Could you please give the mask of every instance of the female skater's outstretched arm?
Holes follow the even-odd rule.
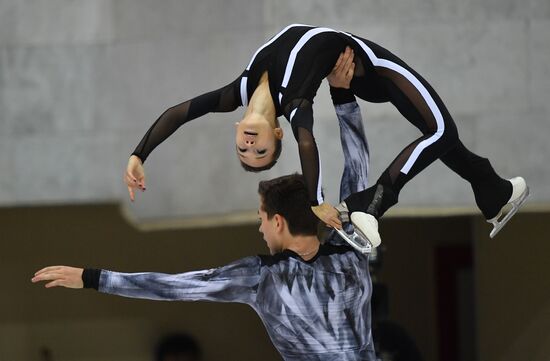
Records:
[[[231,83],[217,90],[206,93],[167,109],[155,122],[149,129],[140,142],[132,154],[130,158],[124,180],[127,185],[131,200],[135,199],[134,189],[138,189],[145,190],[145,177],[143,167],[143,163],[152,151],[157,146],[177,130],[182,125],[192,120],[212,112],[229,112],[234,111],[237,107],[242,105],[239,88],[241,76]]]
[[[190,120],[211,112],[228,112],[243,104],[240,95],[240,77],[232,83],[216,91],[205,94],[169,109],[156,121],[146,134],[130,158],[125,176],[125,180],[132,200],[134,200],[134,189],[145,190],[145,177],[142,163],[153,149],[174,132],[180,126]],[[321,184],[320,167],[317,148],[313,135],[313,114],[311,103],[303,99],[297,99],[285,110],[285,115],[291,122],[293,131],[298,142],[299,150],[303,173],[306,178],[311,195],[312,205],[315,205],[314,212],[326,223],[334,227],[341,227],[336,210],[328,204],[324,204],[320,191]],[[349,88],[354,71],[354,55],[351,48],[347,48],[345,52],[341,54],[331,72],[327,77],[331,86],[338,88]],[[242,140],[237,146],[239,156],[244,157],[244,152],[248,150],[252,154],[258,151],[257,159],[270,161],[266,148],[260,146],[258,132],[250,133],[250,129],[252,122],[256,126],[263,122],[254,120],[251,115],[249,123],[242,128],[244,135],[236,137]],[[263,99],[262,95],[258,95],[261,83],[252,96],[247,112],[251,109],[253,101],[257,96]],[[264,92],[268,102],[273,103],[268,90]],[[281,129],[269,129],[274,134]],[[263,140],[264,145],[270,142]],[[259,155],[262,148],[263,155]],[[248,157],[254,158],[254,155]]]

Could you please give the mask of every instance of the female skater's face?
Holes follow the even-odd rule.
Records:
[[[240,160],[250,166],[255,167],[261,167],[266,165],[271,162],[273,154],[275,151],[275,143],[277,138],[282,134],[280,128],[273,129],[267,121],[257,118],[253,116],[249,116],[236,124],[236,151]]]

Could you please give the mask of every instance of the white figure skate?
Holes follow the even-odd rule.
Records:
[[[360,252],[363,253],[371,253],[373,249],[379,246],[381,242],[380,236],[378,232],[378,223],[375,217],[369,214],[362,212],[353,212],[350,217],[348,208],[344,201],[334,207],[338,210],[342,223],[346,223],[351,222],[353,230],[351,234],[342,229],[335,229],[340,236],[349,244]]]
[[[511,197],[507,204],[512,206],[511,210],[505,214],[501,221],[499,218],[503,215],[503,211],[506,206],[502,208],[498,215],[494,218],[486,221],[493,225],[493,229],[490,234],[490,238],[494,238],[498,233],[506,224],[517,212],[526,200],[530,192],[529,188],[526,184],[525,180],[521,177],[516,177],[509,180],[512,184],[513,188],[513,192]]]

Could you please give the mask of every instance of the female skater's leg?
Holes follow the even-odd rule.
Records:
[[[498,176],[487,159],[478,156],[466,149],[459,139],[455,123],[438,95],[423,78],[394,55],[378,47],[377,52],[384,52],[385,60],[377,64],[376,71],[380,77],[379,88],[383,83],[384,93],[401,114],[424,134],[405,148],[394,160],[381,176],[375,185],[361,192],[352,195],[345,200],[345,204],[351,213],[359,211],[356,217],[357,222],[366,224],[365,236],[379,239],[376,220],[398,201],[399,192],[405,184],[439,157],[452,170],[471,183],[478,205],[485,216],[489,219],[498,215],[504,205],[512,202],[515,210],[500,224],[494,220],[490,220],[495,226],[497,232],[517,209],[528,194],[524,179],[517,177],[510,182]],[[354,85],[357,94],[360,98],[366,87],[372,93],[372,85],[356,81]]]
[[[420,76],[409,69],[405,69],[416,79],[416,85],[399,72],[385,68],[377,69],[380,79],[378,86],[382,86],[388,98],[401,114],[422,132],[422,136],[415,140],[403,149],[383,173],[375,185],[362,192],[357,193],[349,197],[345,201],[350,211],[362,211],[379,218],[388,209],[397,202],[399,193],[403,186],[416,175],[444,154],[455,147],[459,142],[457,129],[452,118],[435,92]],[[356,82],[355,87],[362,86]],[[417,89],[420,84],[422,89]]]

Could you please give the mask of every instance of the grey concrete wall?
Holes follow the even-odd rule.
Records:
[[[167,107],[233,80],[240,73],[256,48],[281,27],[294,22],[326,25],[353,32],[383,45],[396,53],[427,78],[443,98],[454,117],[465,144],[490,159],[503,176],[524,175],[534,189],[534,202],[550,201],[550,169],[544,160],[550,151],[550,1],[544,0],[513,1],[509,0],[454,1],[446,0],[329,1],[249,0],[160,1],[144,0],[0,0],[0,205],[94,201],[127,198],[122,176],[128,156],[148,127]],[[256,206],[256,180],[299,170],[297,151],[286,121],[282,121],[288,136],[279,166],[263,175],[244,174],[233,153],[233,123],[243,115],[243,109],[231,114],[206,116],[185,126],[151,155],[146,165],[149,188],[130,209],[138,217],[184,216],[252,209]],[[362,104],[372,151],[372,182],[401,149],[419,134],[391,105]],[[401,194],[402,206],[445,206],[474,205],[469,186],[438,162],[412,181]],[[330,201],[336,201],[342,158],[334,115],[325,86],[316,100],[316,136],[321,147],[326,192]]]

